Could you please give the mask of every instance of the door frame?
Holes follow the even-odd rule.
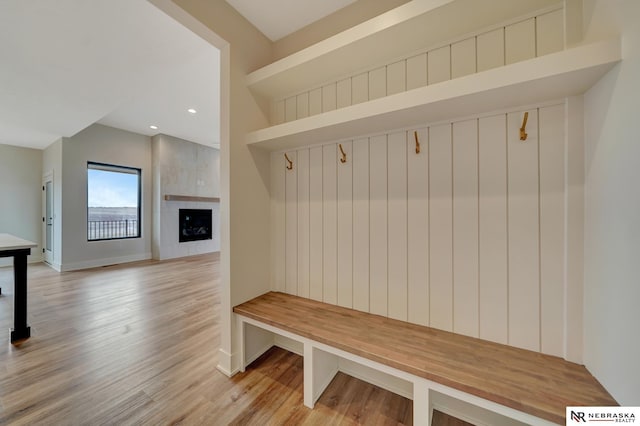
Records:
[[[54,206],[55,202],[54,191],[54,171],[50,171],[42,175],[42,260],[49,265],[53,265],[54,259],[54,251],[55,245],[54,241],[55,227],[55,211]],[[47,207],[46,186],[47,182],[51,182],[51,207],[51,233],[50,250],[47,250],[47,222],[46,218],[47,214]]]

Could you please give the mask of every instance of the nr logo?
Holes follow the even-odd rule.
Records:
[[[586,422],[585,417],[585,413],[583,412],[577,412],[572,410],[571,413],[571,420],[575,422]]]

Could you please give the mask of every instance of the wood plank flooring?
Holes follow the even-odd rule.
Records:
[[[21,425],[185,424],[189,425],[368,424],[412,424],[412,402],[341,373],[336,377],[312,411],[304,407],[302,401],[302,358],[278,348],[270,350],[244,372],[230,379],[216,370],[219,341],[218,255],[206,255],[164,262],[151,261],[72,272],[59,273],[43,265],[29,265],[29,323],[32,328],[32,338],[17,346],[10,345],[8,329],[12,324],[13,283],[12,268],[0,268],[0,286],[4,290],[0,300],[0,424]]]

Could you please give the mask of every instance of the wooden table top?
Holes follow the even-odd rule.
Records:
[[[556,357],[431,328],[277,292],[270,292],[233,308],[235,313],[392,367],[559,424],[565,424],[565,406],[613,406],[618,404],[585,367]]]
[[[25,240],[10,234],[0,233],[0,251],[16,250],[37,247],[37,244],[31,241]]]

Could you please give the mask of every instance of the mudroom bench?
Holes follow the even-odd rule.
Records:
[[[506,424],[513,420],[527,424],[565,424],[565,406],[601,406],[618,405],[615,401],[585,367],[559,358],[358,311],[277,292],[270,292],[234,307],[241,345],[241,370],[274,344],[274,336],[281,336],[297,344],[304,359],[304,405],[311,408],[340,369],[343,361],[360,365],[370,370],[405,383],[413,400],[413,418],[416,425],[430,424],[434,400],[456,401],[473,409],[467,419],[474,420],[473,410],[497,415]]]

